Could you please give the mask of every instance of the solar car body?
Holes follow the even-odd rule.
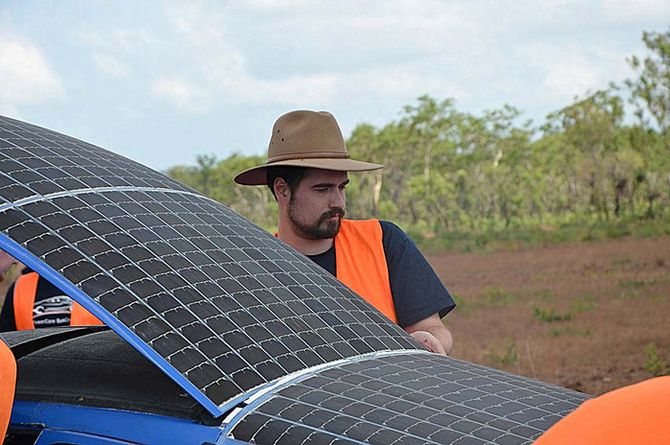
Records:
[[[58,328],[0,334],[15,354],[18,369],[17,388],[7,443],[105,443],[416,444],[527,444],[589,397],[584,394],[425,351],[404,331],[307,258],[222,205],[146,167],[80,140],[9,118],[0,118],[0,247],[43,276],[105,323],[106,327]]]

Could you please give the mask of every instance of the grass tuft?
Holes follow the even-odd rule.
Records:
[[[669,375],[670,370],[668,364],[659,354],[656,346],[653,342],[645,348],[646,358],[645,365],[644,363],[645,370],[655,377]]]
[[[571,320],[573,316],[572,312],[561,313],[557,311],[553,308],[541,308],[536,306],[532,306],[533,314],[540,322],[544,322],[548,323],[555,322],[567,321]]]
[[[554,337],[568,336],[589,337],[594,333],[590,328],[582,328],[582,329],[569,326],[562,326],[560,327],[551,327],[548,331],[549,336]]]
[[[518,359],[517,344],[511,339],[507,339],[505,343],[500,348],[492,344],[485,357],[491,365],[510,365],[516,363]]]
[[[597,305],[594,300],[594,298],[591,294],[585,293],[586,294],[581,294],[577,297],[573,301],[571,305],[571,313],[578,314],[591,311],[595,309]]]
[[[518,294],[515,293],[500,287],[490,287],[485,289],[483,293],[479,296],[478,301],[481,306],[490,307],[501,307],[510,305],[517,302],[519,298]]]

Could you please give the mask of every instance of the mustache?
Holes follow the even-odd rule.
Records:
[[[324,220],[328,218],[339,216],[341,218],[343,218],[345,214],[345,210],[342,208],[335,208],[322,214],[321,218],[319,219]]]

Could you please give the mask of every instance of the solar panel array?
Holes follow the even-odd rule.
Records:
[[[316,444],[347,444],[360,443],[386,445],[435,444],[528,444],[589,397],[583,394],[434,354],[407,353],[362,361],[323,371],[304,380],[282,389],[241,420],[232,430],[233,438],[254,443],[285,445]]]
[[[144,166],[82,141],[8,118],[0,117],[0,230],[64,276],[129,328],[126,334],[137,335],[218,406],[245,391],[301,369],[373,351],[415,348],[415,343],[370,306],[313,263],[224,206],[209,199]]]

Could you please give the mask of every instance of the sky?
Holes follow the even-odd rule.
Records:
[[[346,138],[359,122],[382,126],[400,118],[404,106],[416,104],[419,96],[427,94],[439,100],[453,98],[457,109],[477,114],[509,104],[539,125],[549,113],[570,104],[575,98],[635,75],[626,63],[627,56],[647,54],[641,38],[643,31],[666,32],[670,25],[670,0],[379,0],[247,0],[225,1],[0,0],[0,114],[56,130],[113,151],[161,171],[177,165],[195,165],[197,155],[212,155],[222,159],[232,154],[265,155],[273,122],[283,113],[297,109],[329,110],[336,116]]]

